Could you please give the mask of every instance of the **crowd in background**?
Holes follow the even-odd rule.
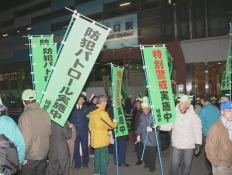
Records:
[[[22,175],[27,175],[36,174],[40,175],[45,174],[54,175],[59,173],[65,175],[72,174],[71,169],[88,168],[89,156],[94,157],[94,175],[106,175],[109,161],[109,153],[113,153],[114,163],[122,167],[128,167],[130,166],[126,161],[128,135],[117,137],[117,141],[115,140],[116,134],[114,129],[118,127],[118,121],[116,121],[114,116],[112,99],[103,95],[95,96],[93,94],[89,100],[86,99],[86,93],[82,93],[79,97],[67,121],[63,127],[50,120],[50,116],[45,110],[41,109],[36,101],[36,96],[35,92],[29,89],[24,91],[21,97],[11,95],[4,96],[0,106],[1,117],[0,118],[0,149],[5,150],[5,158],[0,156],[1,161],[0,166],[0,174],[13,174],[20,171]],[[226,97],[221,97],[220,100],[205,94],[198,98],[190,95],[179,94],[175,97],[176,111],[176,121],[159,126],[157,126],[153,119],[150,101],[148,97],[137,97],[132,103],[130,95],[125,101],[123,107],[124,115],[132,115],[130,128],[133,134],[134,148],[137,158],[136,165],[140,166],[142,163],[151,173],[156,170],[155,164],[159,145],[161,152],[170,148],[170,158],[169,175],[178,175],[180,166],[182,175],[189,175],[193,156],[201,153],[201,147],[205,148],[205,163],[210,174],[219,175],[232,175],[232,102]],[[24,108],[17,125],[10,116],[4,114],[7,108],[17,107],[16,100],[20,101]],[[6,156],[10,156],[11,158],[7,163]],[[9,145],[4,147],[1,145]]]

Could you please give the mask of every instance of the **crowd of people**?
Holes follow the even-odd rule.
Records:
[[[50,120],[49,113],[39,107],[39,105],[36,101],[36,94],[33,90],[29,89],[23,92],[22,97],[22,102],[24,110],[19,119],[17,125],[13,119],[6,115],[1,115],[0,120],[0,160],[0,175],[10,175],[20,171],[21,175],[58,175],[56,174],[67,175],[72,174],[71,170],[74,168],[78,171],[81,167],[88,168],[89,160],[89,156],[94,157],[94,175],[106,175],[109,161],[109,154],[113,152],[114,162],[117,166],[126,167],[130,166],[126,161],[128,135],[118,137],[114,131],[118,124],[115,118],[113,110],[113,104],[110,99],[103,95],[96,96],[92,95],[88,103],[85,92],[79,96],[67,121],[63,127]],[[137,99],[132,104],[130,95],[125,102],[124,115],[132,113],[131,124],[131,132],[133,133],[134,147],[134,151],[137,157],[136,165],[141,167],[142,163],[150,172],[156,171],[156,163],[158,148],[159,145],[161,150],[170,149],[170,158],[169,175],[178,175],[181,170],[181,175],[189,175],[191,168],[193,156],[200,154],[201,150],[205,156],[205,163],[210,175],[232,175],[232,102],[227,97],[223,97],[219,100],[220,106],[217,103],[218,99],[203,95],[194,101],[190,96],[183,94],[179,94],[175,97],[176,109],[176,121],[157,126],[152,115],[152,108],[149,98],[145,96]],[[0,112],[4,113],[6,106],[0,100]]]

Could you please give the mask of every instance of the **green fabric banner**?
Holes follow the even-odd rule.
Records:
[[[103,83],[106,96],[109,97],[110,95],[110,82],[109,75],[105,76],[103,76]]]
[[[42,91],[43,91],[53,64],[56,60],[57,51],[56,44],[53,44],[53,38],[52,36],[48,37],[49,36],[44,37],[40,36],[42,37],[34,37],[31,39],[32,61],[33,77],[33,81],[36,93],[37,93],[37,100],[41,100],[40,99],[42,95]]]
[[[121,91],[122,99],[125,100],[127,99],[129,95],[124,81],[122,79]]]
[[[145,73],[149,90],[150,101],[152,105],[152,112],[154,116],[154,119],[157,125],[162,125],[162,124],[174,122],[176,119],[176,113],[173,96],[172,90],[169,70],[168,63],[168,54],[166,49],[167,48],[155,46],[157,47],[141,47],[143,55],[144,62],[144,66],[146,66]]]
[[[84,86],[102,47],[110,30],[94,21],[84,19],[84,16],[78,14],[74,14],[71,20],[57,55],[57,62],[53,71],[50,77],[40,104],[40,106],[44,109],[49,113],[52,120],[62,126],[64,125],[72,110],[83,87]]]
[[[117,121],[118,123],[118,127],[114,130],[116,130],[116,135],[117,137],[121,136],[128,135],[128,129],[127,124],[124,113],[122,106],[121,95],[121,87],[122,83],[123,69],[121,68],[116,67],[112,67],[112,84],[112,90],[114,105],[114,117]]]
[[[230,53],[231,55],[230,51],[231,53],[230,43],[229,46],[227,57],[226,68],[227,69],[223,70],[221,84],[221,90],[230,90]]]

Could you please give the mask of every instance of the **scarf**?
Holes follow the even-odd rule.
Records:
[[[223,123],[226,128],[227,128],[229,133],[229,138],[231,142],[232,140],[232,121],[227,120],[225,117],[221,116],[222,123]]]

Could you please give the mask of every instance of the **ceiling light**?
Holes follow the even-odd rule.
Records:
[[[8,34],[4,34],[1,36],[5,37],[9,35]]]
[[[20,33],[19,29],[17,32],[18,33]]]
[[[128,2],[120,4],[120,6],[123,6],[130,5],[130,2]]]
[[[31,30],[31,27],[28,27],[27,29],[28,31]]]
[[[221,64],[221,62],[218,62],[218,64]]]

